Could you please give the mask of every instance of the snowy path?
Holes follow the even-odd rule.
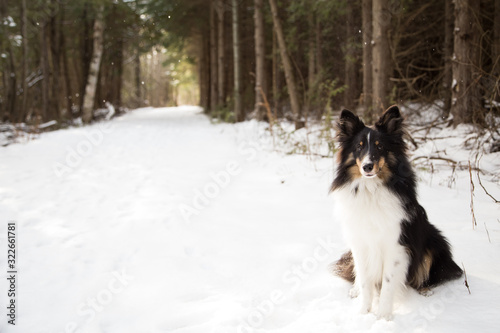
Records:
[[[37,140],[0,149],[0,216],[2,220],[0,268],[3,275],[6,271],[6,223],[16,220],[18,237],[18,289],[16,326],[7,325],[6,308],[7,281],[2,277],[0,291],[3,311],[0,322],[0,332],[152,332],[201,333],[274,332],[278,333],[333,332],[497,332],[500,324],[500,228],[492,223],[500,211],[482,197],[477,198],[477,204],[484,212],[492,242],[487,243],[485,231],[471,232],[466,179],[459,179],[456,190],[421,184],[421,196],[431,218],[443,230],[454,246],[457,261],[466,265],[473,294],[469,296],[461,280],[437,289],[434,296],[425,298],[410,290],[397,307],[394,322],[377,321],[373,315],[360,316],[356,311],[357,301],[347,298],[348,285],[328,273],[328,266],[345,249],[339,228],[331,218],[331,202],[327,195],[332,172],[332,161],[325,159],[312,163],[302,156],[283,156],[270,151],[271,145],[262,126],[254,122],[213,125],[194,107],[136,110],[111,122],[43,134]]]

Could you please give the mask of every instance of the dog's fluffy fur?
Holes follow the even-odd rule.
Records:
[[[436,227],[429,223],[425,210],[417,201],[416,178],[406,154],[406,145],[403,139],[405,133],[403,119],[397,106],[393,106],[383,114],[373,127],[366,127],[364,123],[350,111],[344,109],[337,124],[339,149],[337,158],[338,165],[335,178],[331,188],[335,202],[335,216],[342,222],[346,241],[351,249],[335,263],[335,272],[343,278],[355,284],[352,296],[361,295],[361,312],[366,313],[371,310],[374,293],[378,291],[380,295],[377,316],[390,319],[392,315],[394,297],[398,289],[407,285],[421,291],[461,276],[462,271],[453,260],[449,244]]]

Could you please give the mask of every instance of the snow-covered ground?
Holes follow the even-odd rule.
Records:
[[[470,210],[470,180],[468,171],[448,168],[419,168],[419,190],[421,203],[426,208],[432,222],[441,228],[453,246],[455,259],[466,268],[471,295],[461,279],[437,288],[432,296],[426,298],[409,289],[396,304],[394,321],[377,320],[374,315],[357,314],[358,300],[348,298],[349,284],[330,274],[328,266],[346,249],[339,226],[332,218],[332,204],[328,191],[333,175],[333,159],[284,154],[273,151],[273,144],[265,125],[254,121],[237,124],[213,124],[195,107],[136,110],[114,120],[89,126],[45,133],[36,139],[0,148],[0,272],[1,332],[90,332],[261,333],[388,332],[500,332],[500,206],[487,197],[475,179],[474,209],[478,225],[473,231]],[[16,222],[16,326],[8,325],[7,229],[9,222]],[[496,153],[482,158],[492,173],[481,176],[483,184],[495,198],[500,198],[500,187],[491,174],[498,174],[500,155]],[[435,144],[448,144],[456,155],[458,146],[443,139],[421,147],[414,154],[442,153]]]

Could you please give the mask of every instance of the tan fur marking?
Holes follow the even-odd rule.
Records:
[[[337,151],[336,156],[337,165],[338,164],[342,163],[341,162],[341,158],[343,149],[341,148]]]
[[[411,277],[409,284],[416,289],[421,289],[422,286],[424,282],[428,280],[430,272],[430,269],[432,265],[433,259],[432,253],[429,251],[427,251],[423,258],[424,259],[420,262],[416,272],[415,276]]]
[[[361,171],[361,160],[357,159],[356,160],[356,165],[351,166],[349,169],[349,173],[353,179],[359,178],[362,177]]]
[[[379,162],[378,165],[379,170],[378,175],[378,177],[384,181],[388,181],[392,174],[392,173],[388,167],[388,166],[384,158],[382,157]]]

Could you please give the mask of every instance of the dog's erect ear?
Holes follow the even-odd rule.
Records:
[[[365,126],[363,122],[361,121],[359,117],[352,113],[351,111],[344,109],[341,113],[339,121],[337,125],[339,131],[339,135],[346,136],[350,137],[362,130]]]
[[[379,119],[375,125],[378,130],[389,134],[399,132],[402,128],[403,119],[398,106],[394,105],[387,109]]]

